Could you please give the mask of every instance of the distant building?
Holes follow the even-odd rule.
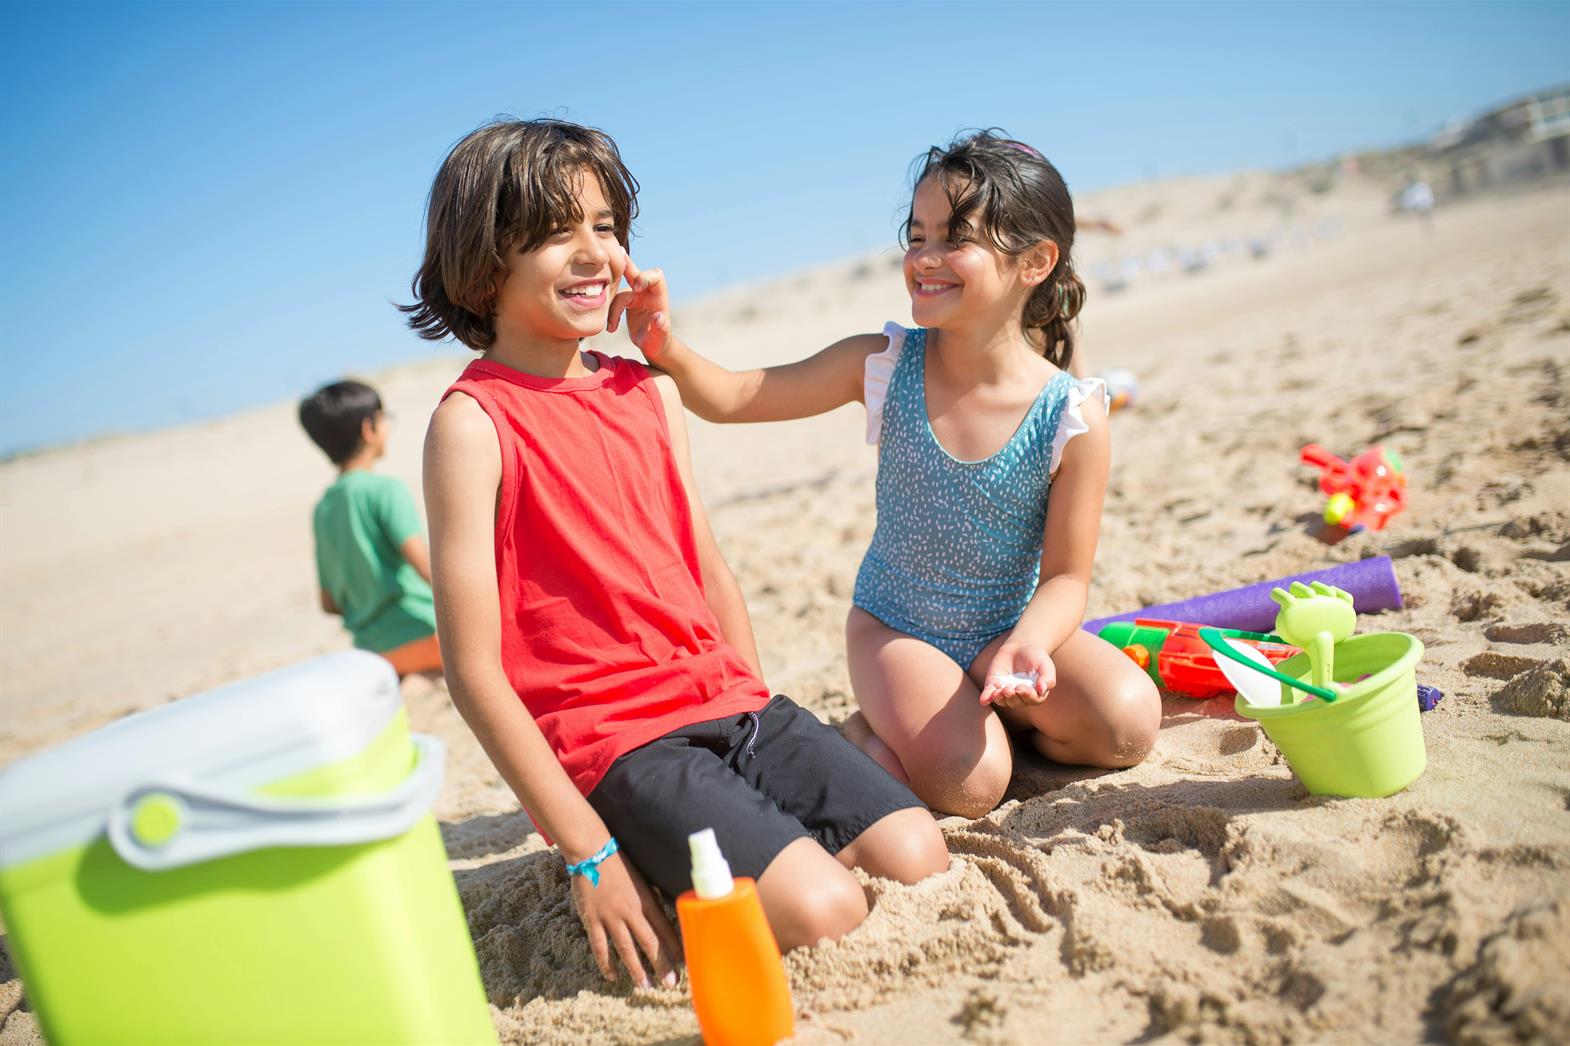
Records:
[[[1449,195],[1461,195],[1497,186],[1526,181],[1557,173],[1570,172],[1570,84],[1533,93],[1466,121],[1449,126],[1431,141],[1426,163],[1439,190]]]

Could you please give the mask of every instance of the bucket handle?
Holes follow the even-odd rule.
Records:
[[[378,841],[404,833],[426,814],[438,793],[443,779],[444,741],[432,735],[413,734],[416,761],[407,778],[391,791],[370,796],[323,799],[273,797],[243,791],[216,789],[168,779],[141,784],[110,807],[107,822],[108,839],[119,856],[132,866],[148,871],[161,871],[268,847],[283,846],[342,846]]]
[[[1272,677],[1278,681],[1303,692],[1319,697],[1327,702],[1334,702],[1339,696],[1335,691],[1309,683],[1305,683],[1278,670],[1260,665],[1238,654],[1232,650],[1220,631],[1212,627],[1204,627],[1198,630],[1200,637],[1212,650],[1215,655],[1224,656],[1257,672]]]

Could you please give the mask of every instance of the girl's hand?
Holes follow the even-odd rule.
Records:
[[[1056,683],[1056,669],[1044,648],[1031,644],[1005,643],[998,651],[988,668],[980,697],[980,704],[1006,708],[1015,708],[1042,703]]]
[[[680,943],[653,894],[637,871],[618,852],[599,864],[600,881],[596,887],[583,875],[570,876],[573,902],[586,931],[596,962],[608,982],[618,979],[611,958],[612,947],[638,987],[650,987],[650,981],[638,952],[646,956],[656,976],[667,988],[676,986],[675,964],[680,961]]]
[[[621,316],[625,313],[631,339],[653,365],[658,366],[671,337],[671,328],[668,290],[663,274],[659,269],[639,270],[628,256],[624,273],[629,289],[616,294],[610,303],[607,331],[613,333],[620,327]]]

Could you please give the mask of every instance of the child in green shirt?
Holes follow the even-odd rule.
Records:
[[[339,478],[328,488],[314,509],[313,524],[321,605],[326,612],[341,615],[358,648],[380,653],[392,662],[399,675],[442,670],[430,580],[429,554],[418,511],[406,486],[395,478],[375,474],[371,467],[385,452],[390,426],[377,391],[358,381],[340,381],[325,386],[301,402],[298,416],[307,433],[339,469]]]

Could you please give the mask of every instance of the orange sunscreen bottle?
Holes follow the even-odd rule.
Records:
[[[754,881],[745,877],[733,879],[711,828],[689,835],[693,888],[679,896],[676,905],[693,1002],[705,1046],[769,1046],[794,1035],[793,1005],[778,946],[764,914]]]

